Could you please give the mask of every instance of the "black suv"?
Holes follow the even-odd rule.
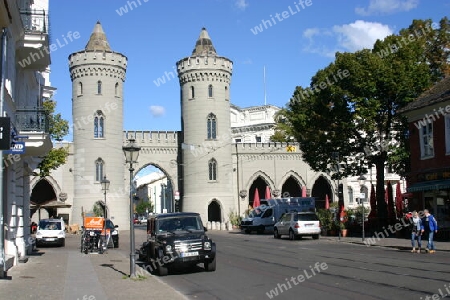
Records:
[[[171,213],[152,215],[147,219],[147,240],[142,246],[138,252],[140,260],[148,264],[147,269],[150,267],[150,271],[156,270],[160,276],[164,276],[168,274],[168,268],[178,266],[185,267],[194,266],[199,263],[203,263],[206,271],[216,271],[216,244],[205,234],[206,229],[203,225],[200,215],[197,213],[179,212],[181,213]]]

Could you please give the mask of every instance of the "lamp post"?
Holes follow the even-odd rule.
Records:
[[[106,179],[106,174],[101,181],[102,192],[103,190],[104,194],[104,213],[103,215],[105,220],[104,221],[104,232],[105,238],[106,248],[107,250],[108,245],[106,228],[107,210],[106,199],[107,201],[106,196],[107,190],[109,190],[110,181]]]
[[[134,220],[133,199],[132,191],[133,181],[132,183],[134,167],[133,169],[133,163],[136,163],[139,155],[139,152],[141,148],[137,146],[134,139],[128,139],[129,143],[122,147],[125,157],[126,163],[130,164],[129,165],[130,177],[130,187],[129,185],[130,191],[130,278],[136,278],[135,269],[135,242],[134,225],[133,218]]]
[[[361,198],[362,210],[362,241],[365,241],[365,230],[364,226],[365,220],[365,213],[364,204],[365,194],[364,197],[359,197]],[[361,188],[365,185],[366,178],[364,175],[360,175],[358,178],[359,183]]]

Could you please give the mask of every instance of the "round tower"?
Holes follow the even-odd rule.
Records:
[[[98,21],[84,50],[69,55],[69,67],[72,84],[72,106],[74,157],[74,167],[72,171],[74,183],[74,195],[72,211],[72,223],[82,224],[82,212],[90,212],[96,202],[104,203],[104,196],[101,185],[101,181],[105,175],[110,182],[110,187],[106,194],[107,217],[112,219],[115,224],[125,227],[129,220],[129,202],[124,181],[124,155],[122,150],[123,138],[123,87],[127,65],[127,57],[119,53],[112,51],[100,23]]]
[[[233,174],[230,117],[230,85],[232,73],[232,61],[227,58],[218,56],[206,29],[203,27],[191,56],[182,59],[177,62],[177,68],[181,91],[181,109],[182,113],[181,128],[183,136],[182,141],[182,160],[183,196],[181,204],[183,211],[192,211],[200,213],[204,222],[209,221],[224,221],[229,210],[235,207],[233,196]]]

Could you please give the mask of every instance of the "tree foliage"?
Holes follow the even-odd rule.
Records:
[[[146,212],[148,208],[148,212],[153,212],[154,209],[153,204],[152,202],[148,201],[142,201],[138,204],[137,204],[135,209],[136,213],[141,214],[147,213]]]
[[[64,136],[68,134],[69,128],[68,121],[63,119],[60,113],[55,114],[56,102],[50,99],[43,102],[43,107],[47,115],[49,123],[49,133],[52,139],[52,140],[61,141]],[[57,169],[61,165],[65,163],[69,152],[67,147],[62,147],[60,148],[52,148],[47,155],[43,157],[42,161],[38,164],[39,173],[35,174],[41,177],[45,177],[49,175],[51,171]]]
[[[297,86],[290,102],[280,113],[284,120],[278,123],[276,129],[287,136],[292,134],[300,144],[304,160],[316,171],[328,171],[334,179],[363,174],[374,165],[377,170],[377,191],[378,217],[385,220],[387,212],[384,197],[384,171],[386,166],[392,167],[398,174],[403,175],[408,171],[409,156],[407,124],[406,118],[396,112],[419,96],[422,92],[444,76],[449,69],[449,43],[450,39],[449,22],[447,18],[442,18],[439,28],[432,28],[431,20],[420,21],[415,20],[410,27],[375,43],[373,49],[366,49],[352,53],[336,53],[334,62],[318,72],[312,77],[310,87]],[[333,156],[333,152],[339,152],[339,159]],[[285,129],[286,124],[292,127]]]

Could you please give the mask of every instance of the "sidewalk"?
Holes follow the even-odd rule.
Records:
[[[122,245],[120,249],[110,249],[104,254],[84,254],[79,251],[80,235],[66,235],[66,248],[54,247],[43,247],[29,257],[28,262],[17,265],[8,271],[7,279],[0,280],[1,295],[7,299],[72,299],[95,300],[118,299],[139,299],[144,296],[153,299],[186,299],[185,297],[163,282],[156,276],[149,274],[136,264],[136,273],[139,279],[133,280],[128,277],[130,270],[130,263],[129,252],[126,247],[127,232],[121,232]]]
[[[378,239],[376,236],[366,236],[363,242],[362,237],[341,237],[340,240],[338,236],[322,236],[319,238],[339,242],[355,244],[358,244],[366,246],[377,247],[383,247],[394,248],[399,250],[410,251],[412,248],[410,239],[390,237]],[[446,241],[433,241],[437,252],[442,252],[440,251],[450,252],[450,242]],[[425,253],[425,248],[427,244],[427,240],[422,239],[422,252]]]

